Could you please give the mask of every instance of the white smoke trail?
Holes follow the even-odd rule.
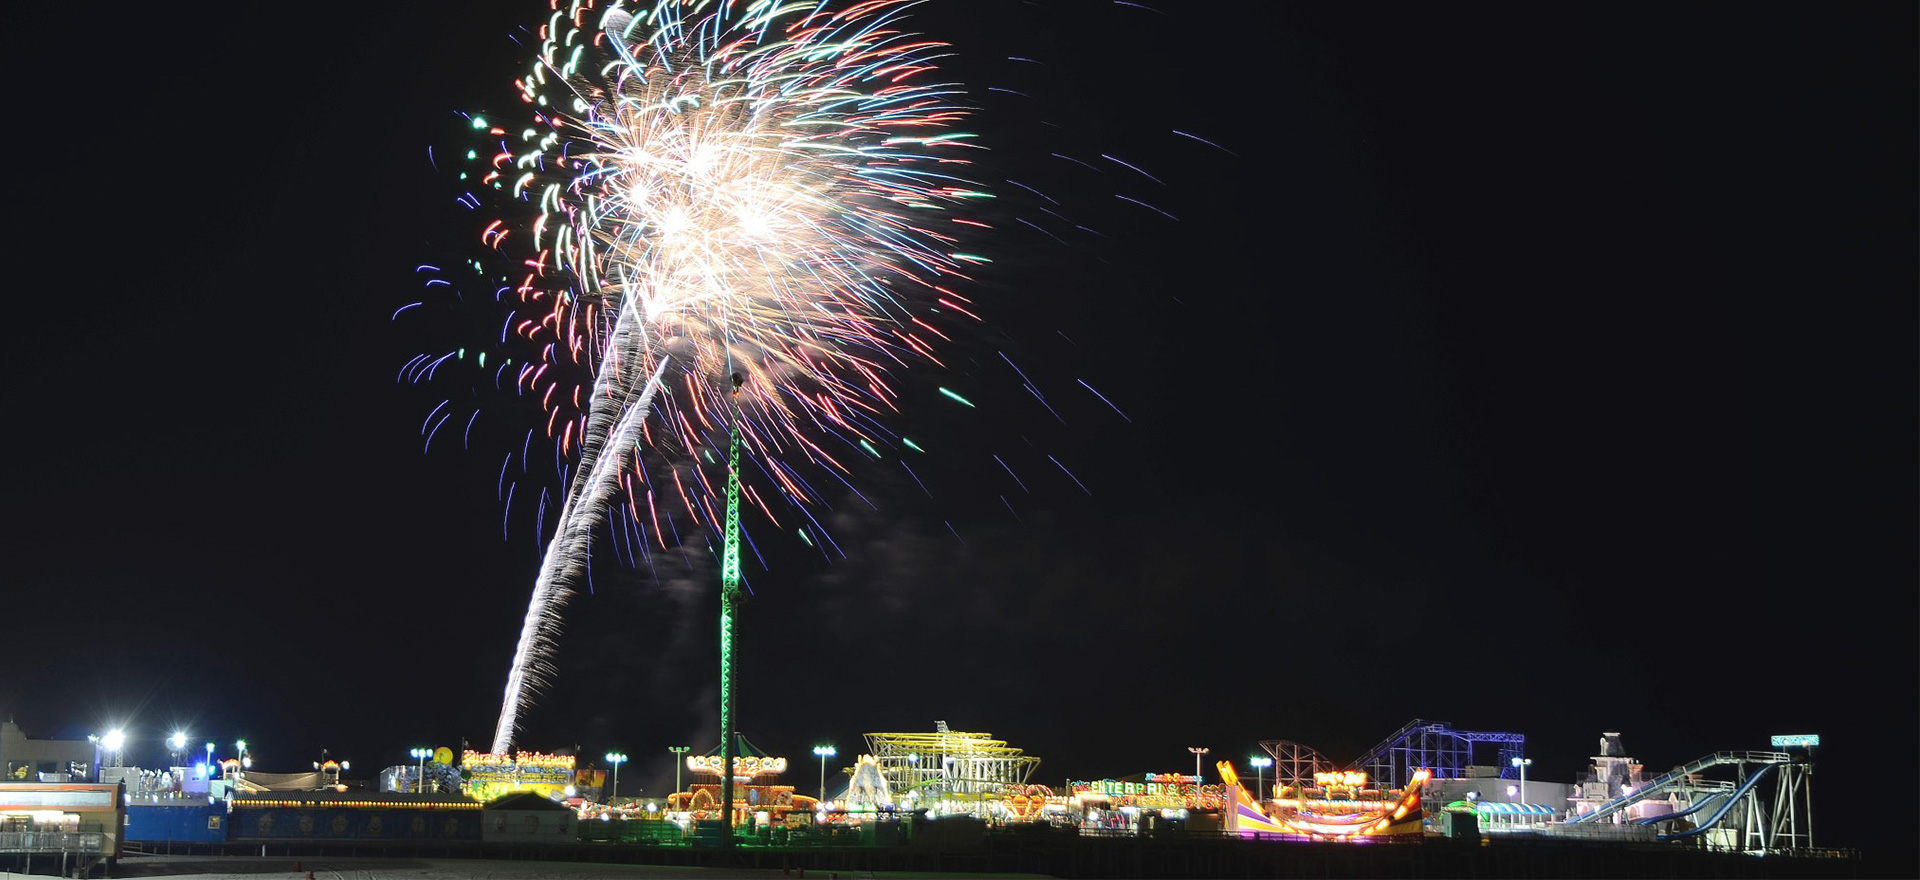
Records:
[[[627,363],[619,359],[641,323],[624,309],[607,347],[612,356],[601,368],[583,438],[581,458],[540,568],[506,685],[492,749],[495,754],[509,754],[517,731],[519,710],[528,704],[536,691],[547,684],[560,621],[560,610],[572,594],[568,584],[581,573],[590,557],[590,535],[604,518],[606,500],[618,483],[622,456],[637,445],[639,429],[645,421],[671,358],[664,354],[636,399],[626,381]],[[604,454],[610,442],[612,454]]]

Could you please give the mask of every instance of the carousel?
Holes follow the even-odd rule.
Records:
[[[817,798],[796,793],[793,785],[779,783],[779,778],[788,768],[787,758],[768,755],[755,748],[742,737],[740,753],[733,760],[733,786],[732,825],[737,828],[765,828],[796,823],[811,823],[817,803]],[[722,777],[724,758],[716,753],[686,756],[685,767],[693,776],[687,791],[672,793],[667,800],[670,817],[695,821],[721,819]]]

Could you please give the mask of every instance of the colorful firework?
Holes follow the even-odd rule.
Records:
[[[734,420],[760,478],[747,500],[778,524],[775,507],[801,512],[822,500],[795,467],[804,464],[845,473],[837,448],[870,450],[893,442],[880,420],[899,408],[888,374],[912,363],[938,363],[939,322],[975,315],[953,284],[978,257],[957,250],[962,232],[985,225],[948,210],[987,196],[960,176],[969,135],[951,128],[964,117],[957,87],[927,82],[944,47],[901,27],[908,0],[866,0],[835,12],[815,3],[668,1],[642,6],[557,2],[539,32],[540,52],[516,84],[528,117],[511,127],[474,116],[474,127],[500,142],[480,182],[526,207],[527,223],[503,216],[484,228],[482,242],[520,259],[522,275],[505,289],[526,307],[512,330],[539,346],[542,359],[518,367],[517,386],[541,399],[553,442],[576,462],[538,575],[506,687],[493,750],[510,749],[522,710],[548,679],[561,608],[587,563],[592,537],[620,496],[640,533],[667,547],[659,510],[669,504],[709,530],[722,516],[702,453],[720,447]],[[690,476],[647,474],[642,449],[693,460]],[[727,376],[746,380],[737,398]]]

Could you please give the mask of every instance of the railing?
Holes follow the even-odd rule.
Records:
[[[1730,791],[1737,787],[1737,783],[1728,780],[1708,779],[1701,779],[1673,783],[1672,787],[1676,789],[1690,789],[1696,792],[1721,792]]]
[[[90,832],[75,833],[65,832],[29,832],[0,832],[0,852],[72,852],[100,854],[105,852],[106,834]]]

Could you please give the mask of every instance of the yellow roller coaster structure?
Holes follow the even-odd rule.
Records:
[[[865,733],[868,749],[896,797],[917,791],[922,798],[972,798],[1001,795],[1014,786],[1026,786],[1041,760],[994,738],[990,734],[952,731],[941,721],[934,732]]]

